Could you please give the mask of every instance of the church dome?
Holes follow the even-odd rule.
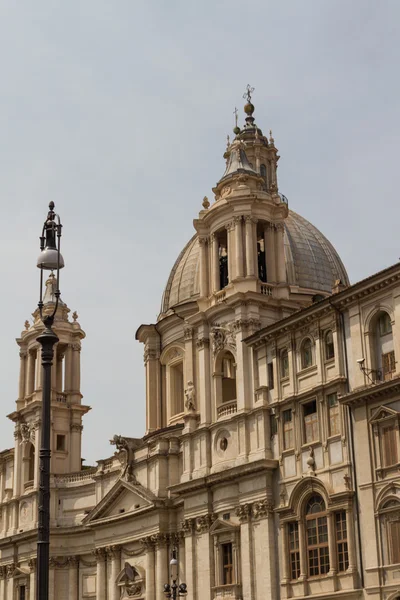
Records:
[[[308,221],[290,209],[288,217],[284,221],[285,232],[284,237],[286,271],[289,284],[297,286],[320,293],[331,293],[336,280],[340,280],[345,285],[349,285],[349,280],[344,266],[338,254],[332,245],[322,233]],[[199,297],[199,276],[200,252],[197,233],[195,234],[180,253],[172,269],[162,298],[161,313],[165,313],[171,308],[195,300]]]

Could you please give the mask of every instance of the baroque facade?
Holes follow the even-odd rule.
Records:
[[[162,600],[172,551],[176,547],[180,580],[187,583],[189,600],[253,600],[314,597],[375,598],[391,600],[400,595],[400,367],[396,359],[400,354],[400,265],[395,265],[351,286],[342,262],[332,245],[313,225],[289,209],[287,199],[278,191],[277,166],[279,157],[272,134],[268,138],[255,123],[250,97],[245,107],[245,126],[235,128],[235,138],[225,151],[226,170],[214,189],[214,202],[205,199],[194,225],[196,232],[180,254],[168,278],[157,323],[140,326],[135,337],[144,345],[146,384],[146,433],[141,439],[115,435],[111,441],[116,452],[93,467],[81,468],[82,418],[91,408],[83,404],[80,386],[80,351],[85,335],[75,314],[62,302],[58,308],[54,328],[59,338],[52,370],[52,411],[50,599]],[[17,341],[20,348],[20,382],[15,411],[9,415],[15,426],[15,446],[0,453],[0,600],[31,600],[35,599],[38,469],[41,398],[40,350],[36,339],[42,328],[37,310]],[[51,275],[46,284],[45,311],[54,305],[55,279]]]

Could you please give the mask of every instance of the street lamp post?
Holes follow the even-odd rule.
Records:
[[[59,340],[52,328],[60,297],[59,282],[59,270],[65,266],[60,250],[60,242],[62,226],[59,217],[54,211],[54,203],[50,201],[48,214],[44,224],[40,241],[40,255],[36,264],[41,271],[40,276],[40,298],[38,304],[41,319],[45,328],[37,339],[42,348],[42,365],[43,369],[42,400],[41,445],[39,455],[39,483],[38,516],[37,567],[36,592],[37,600],[48,600],[49,588],[49,555],[50,533],[50,458],[51,454],[50,445],[51,411],[51,368],[53,360],[53,347]],[[43,295],[43,274],[44,270],[57,271],[57,288],[55,292],[55,301],[53,309],[48,312],[44,310]]]
[[[171,598],[175,600],[179,597],[186,596],[187,592],[187,587],[186,583],[177,584],[178,574],[178,562],[176,556],[177,553],[175,547],[172,551],[172,558],[170,562],[170,573],[172,584],[168,583],[164,585],[164,593],[167,598]]]

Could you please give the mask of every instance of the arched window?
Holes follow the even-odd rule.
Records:
[[[236,399],[236,369],[235,360],[233,356],[230,352],[226,352],[222,359],[222,403],[228,402]]]
[[[384,504],[384,505],[381,509],[381,517],[384,528],[384,532],[386,540],[386,557],[385,564],[396,564],[400,563],[400,501],[396,499],[391,499]]]
[[[382,311],[377,316],[374,335],[372,339],[375,338],[375,348],[371,348],[371,355],[375,355],[375,361],[377,380],[391,380],[396,369],[393,339],[392,326],[389,314],[387,312]]]
[[[184,411],[184,383],[183,362],[177,362],[179,363],[170,366],[170,402],[171,416],[183,413]]]
[[[260,167],[260,174],[262,178],[263,178],[265,183],[265,188],[267,184],[267,169],[265,164],[261,164]]]
[[[289,361],[288,352],[285,348],[281,353],[281,378],[285,378],[289,377]]]
[[[301,368],[304,369],[311,366],[313,364],[313,360],[312,343],[310,338],[306,338],[303,342],[302,346],[301,347]]]
[[[328,573],[329,569],[329,555],[328,532],[327,516],[325,504],[321,496],[315,494],[309,500],[306,506],[305,516],[306,520],[306,539],[308,568],[309,576],[312,577],[322,575]]]
[[[328,330],[325,335],[325,359],[328,360],[333,359],[335,355],[334,349],[333,334],[331,330]]]

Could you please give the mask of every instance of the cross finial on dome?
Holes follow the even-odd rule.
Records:
[[[250,86],[250,84],[247,84],[246,90],[244,94],[243,93],[243,97],[245,100],[246,98],[248,103],[251,103],[251,95],[255,90],[255,88]]]
[[[244,107],[244,112],[245,112],[247,116],[245,120],[246,122],[247,127],[253,127],[254,125],[254,119],[253,115],[255,108],[251,101],[252,99],[252,92],[253,94],[255,88],[250,86],[250,84],[248,84],[246,90],[246,91],[243,96],[243,98],[247,100],[247,102]]]

